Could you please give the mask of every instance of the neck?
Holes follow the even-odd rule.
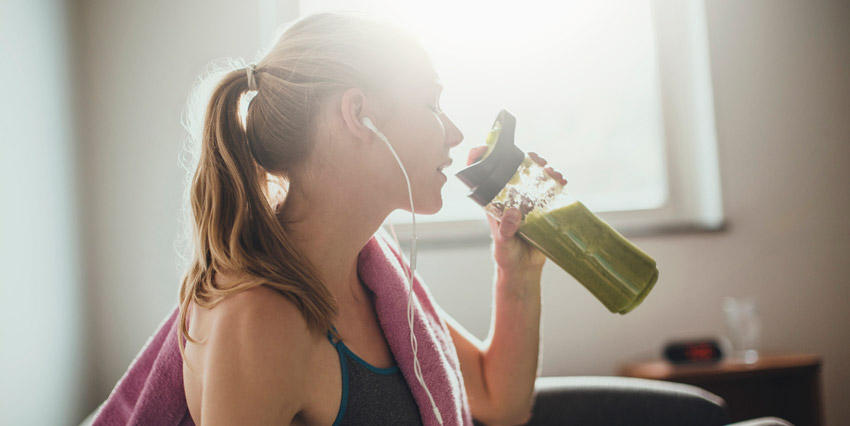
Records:
[[[389,212],[375,204],[364,202],[363,194],[353,191],[324,192],[314,191],[307,193],[309,187],[303,191],[295,190],[290,192],[284,205],[278,215],[288,233],[292,236],[295,245],[315,267],[320,278],[333,294],[341,311],[347,307],[360,306],[367,301],[366,290],[361,283],[357,271],[359,253],[381,225]]]

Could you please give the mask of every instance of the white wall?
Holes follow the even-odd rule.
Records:
[[[180,275],[174,245],[178,234],[184,170],[177,164],[183,137],[182,112],[193,84],[209,61],[230,57],[252,60],[262,40],[271,40],[267,14],[283,16],[278,22],[284,22],[294,6],[269,10],[269,1],[238,2],[219,0],[113,2],[104,0],[78,0],[75,5],[74,22],[79,72],[77,105],[80,112],[79,148],[83,183],[84,250],[87,255],[86,278],[90,303],[89,324],[92,372],[85,403],[89,411],[104,400],[153,330],[176,303]]]
[[[544,272],[544,375],[613,374],[620,363],[635,357],[654,355],[665,338],[721,333],[720,299],[725,295],[755,295],[762,304],[765,347],[772,350],[811,352],[823,354],[827,420],[834,425],[850,423],[850,410],[841,401],[850,391],[850,334],[848,322],[850,225],[845,216],[850,206],[850,54],[850,6],[845,2],[797,2],[792,0],[708,1],[708,22],[724,204],[730,227],[722,233],[665,235],[634,240],[657,259],[662,273],[656,288],[642,306],[626,316],[612,315],[567,275],[549,263]],[[85,409],[92,409],[105,398],[155,326],[175,303],[178,273],[172,244],[177,235],[183,173],[176,161],[181,136],[180,113],[191,84],[207,60],[229,55],[250,59],[258,46],[258,9],[239,2],[118,2],[79,0],[75,25],[79,31],[77,52],[82,58],[81,128],[80,153],[85,189],[87,275],[91,307],[92,365],[91,390],[86,396]],[[490,318],[492,263],[486,246],[420,252],[419,269],[443,306],[479,337],[485,336]]]
[[[60,424],[80,414],[82,409],[78,385],[86,380],[84,369],[83,302],[78,253],[77,201],[70,101],[71,83],[69,75],[68,30],[63,2],[54,0],[4,2],[0,2],[0,125],[3,134],[0,143],[0,304],[0,424]],[[48,400],[50,409],[43,409]]]

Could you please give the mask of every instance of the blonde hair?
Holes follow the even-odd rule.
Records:
[[[309,260],[296,250],[284,224],[276,213],[283,204],[290,188],[293,168],[310,157],[323,103],[331,96],[354,86],[386,99],[387,89],[400,73],[392,65],[394,55],[419,45],[413,36],[391,23],[354,12],[312,14],[291,24],[282,32],[268,54],[255,64],[253,75],[257,90],[243,117],[239,111],[249,91],[247,69],[242,65],[219,72],[203,117],[199,138],[193,138],[191,116],[188,121],[190,162],[197,164],[187,184],[185,203],[191,207],[191,218],[183,218],[187,229],[185,238],[192,246],[179,290],[178,345],[185,362],[185,353],[182,336],[194,343],[201,343],[189,336],[186,318],[190,302],[206,308],[214,307],[227,296],[263,285],[277,290],[300,310],[311,332],[322,333],[331,328],[337,309],[335,300]],[[188,113],[203,98],[199,94],[212,78],[205,78],[194,90]],[[238,272],[239,280],[226,283],[215,282],[216,273]]]

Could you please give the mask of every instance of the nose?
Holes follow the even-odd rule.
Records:
[[[464,137],[463,133],[460,130],[447,115],[444,114],[445,119],[446,123],[444,124],[446,129],[446,143],[449,148],[453,148],[461,143]]]

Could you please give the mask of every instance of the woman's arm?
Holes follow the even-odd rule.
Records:
[[[534,385],[538,373],[540,314],[540,270],[517,274],[499,270],[496,280],[495,304],[491,329],[486,342],[481,342],[467,331],[448,314],[442,312],[456,347],[473,417],[487,424],[508,424],[512,425],[526,423],[531,415]]]
[[[495,300],[490,332],[485,342],[480,342],[445,312],[443,313],[457,350],[473,417],[489,424],[520,424],[529,421],[533,400],[534,384],[538,374],[541,303],[541,276],[546,257],[540,251],[519,239],[516,235],[521,220],[519,209],[506,210],[501,222],[487,216],[493,240],[493,254],[497,269],[494,296]],[[486,146],[471,149],[467,164],[471,163],[486,151]],[[554,178],[566,185],[563,175],[546,166],[547,172]],[[539,164],[544,167],[547,161],[533,153],[528,154]]]

